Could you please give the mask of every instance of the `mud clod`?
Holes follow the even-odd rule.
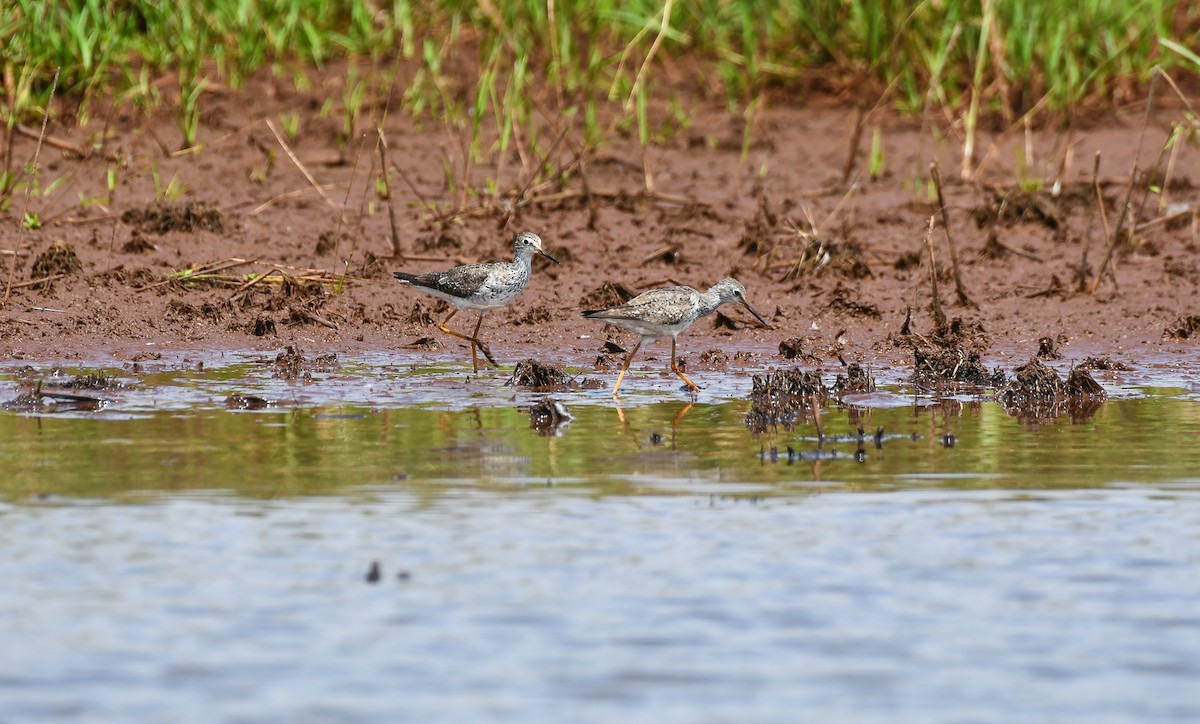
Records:
[[[129,240],[122,247],[123,253],[140,254],[149,253],[156,250],[157,247],[143,236],[141,232],[135,229]]]
[[[551,310],[545,306],[539,305],[529,309],[514,322],[519,325],[535,325],[549,322],[553,317]]]
[[[1091,371],[1131,371],[1133,368],[1125,363],[1115,360],[1108,356],[1100,357],[1087,357],[1078,365],[1076,369]]]
[[[251,334],[261,337],[269,334],[274,335],[277,331],[276,323],[271,317],[264,315],[258,315],[251,326]]]
[[[330,370],[338,365],[337,354],[330,353],[313,358],[307,358],[299,348],[290,345],[277,355],[274,361],[275,368],[274,377],[289,380],[300,379],[306,381],[312,380],[312,371]]]
[[[1047,336],[1039,339],[1039,345],[1038,350],[1035,356],[1039,359],[1048,360],[1057,360],[1062,358],[1062,354],[1057,348],[1054,338]]]
[[[579,301],[579,308],[588,310],[602,309],[620,305],[637,295],[627,286],[619,282],[606,281],[602,285],[581,297]]]
[[[1170,325],[1163,333],[1163,338],[1184,340],[1194,338],[1200,331],[1200,315],[1190,315],[1188,316],[1182,316]]]
[[[122,222],[143,232],[162,234],[174,231],[191,232],[200,229],[216,232],[223,231],[222,215],[218,205],[214,203],[202,202],[189,202],[181,204],[153,204],[143,209],[130,209],[124,212],[121,217]]]
[[[1063,414],[1069,414],[1074,421],[1082,421],[1091,417],[1107,397],[1103,387],[1096,382],[1087,371],[1076,367],[1065,382],[1053,370],[1034,357],[1027,363],[1017,368],[1014,373],[1014,378],[997,393],[995,398],[1008,413],[1027,423],[1051,421]]]
[[[702,353],[699,358],[699,363],[704,366],[710,368],[717,368],[724,367],[728,364],[729,358],[728,354],[720,349],[709,349]]]
[[[846,375],[837,375],[832,390],[838,398],[848,394],[860,394],[874,392],[876,388],[876,382],[872,375],[857,363],[852,363],[847,366]]]
[[[1029,222],[1040,223],[1052,229],[1056,229],[1061,225],[1064,215],[1058,203],[1048,192],[1042,191],[1029,192],[1023,191],[1012,191],[1006,194],[996,194],[991,203],[973,208],[971,214],[979,228],[998,223],[1006,226]]]
[[[829,396],[829,390],[824,386],[818,373],[793,370],[774,372],[752,376],[751,407],[744,421],[751,432],[762,433],[780,426],[789,431],[806,415],[813,413],[814,408],[824,405]]]
[[[60,240],[53,241],[48,249],[36,258],[31,268],[30,279],[39,279],[60,274],[66,274],[81,271],[83,266],[72,246]]]
[[[570,378],[562,368],[543,364],[533,359],[526,359],[517,364],[512,375],[505,384],[511,386],[526,387],[537,390],[549,391],[553,390],[560,391],[567,388]]]

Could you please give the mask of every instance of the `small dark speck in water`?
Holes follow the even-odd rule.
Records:
[[[652,445],[657,446],[661,445],[663,442],[663,437],[659,432],[655,432],[650,435],[649,440]]]
[[[955,435],[948,433],[942,437],[942,444],[946,447],[954,447],[957,441]]]
[[[398,572],[396,576],[397,580],[402,581],[407,581],[411,580],[411,572],[404,570]]]
[[[365,577],[366,582],[374,584],[380,580],[381,576],[381,570],[378,561],[372,561],[371,565]]]
[[[404,481],[409,479],[409,474],[405,472],[396,473],[393,477],[393,481]]]

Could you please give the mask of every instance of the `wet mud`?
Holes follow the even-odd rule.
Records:
[[[740,374],[742,368],[797,364],[836,376],[851,362],[873,370],[898,369],[925,388],[1003,387],[1004,374],[1052,340],[1045,352],[1072,364],[1094,357],[1197,359],[1200,233],[1197,148],[1181,149],[1165,194],[1131,206],[1120,243],[1110,246],[1142,128],[1140,110],[1092,117],[1063,160],[1064,136],[1053,127],[981,138],[986,155],[970,182],[940,174],[944,213],[929,179],[930,163],[956,170],[962,150],[932,129],[937,120],[876,116],[886,171],[866,174],[866,149],[850,149],[855,110],[818,96],[793,104],[781,98],[766,112],[744,157],[739,146],[705,141],[730,137],[736,123],[718,102],[685,97],[689,127],[661,140],[649,157],[655,185],[649,190],[637,139],[615,137],[601,150],[582,155],[565,141],[549,159],[574,174],[542,178],[515,153],[470,166],[440,131],[393,112],[386,121],[391,166],[382,174],[366,127],[349,143],[320,113],[316,98],[266,74],[250,80],[253,108],[234,95],[214,97],[200,130],[201,147],[187,153],[163,153],[177,133],[172,118],[116,113],[107,126],[106,146],[137,162],[118,169],[115,192],[105,191],[110,158],[43,155],[41,174],[69,179],[60,195],[38,201],[39,229],[23,229],[11,215],[0,227],[5,302],[0,310],[0,355],[11,360],[128,362],[163,353],[211,362],[225,352],[303,349],[306,359],[416,353],[433,365],[469,359],[469,347],[435,327],[450,309],[404,288],[390,278],[396,268],[424,273],[464,262],[511,259],[512,237],[523,228],[537,232],[562,265],[537,264],[528,289],[511,305],[487,316],[480,334],[506,371],[530,356],[549,366],[612,370],[637,339],[631,334],[584,323],[579,311],[618,304],[651,287],[679,283],[704,287],[729,274],[742,281],[771,326],[762,329],[741,309],[724,310],[698,322],[679,338],[679,356],[696,367]],[[263,118],[297,113],[296,161],[286,162]],[[1143,133],[1145,149],[1161,148],[1181,109],[1164,103]],[[666,366],[661,348],[635,359],[634,372]],[[81,142],[91,130],[50,123],[50,133]],[[304,377],[307,364],[284,358],[277,366],[284,377]],[[35,140],[17,137],[14,157],[31,156]],[[461,189],[490,187],[496,192],[473,197]],[[391,215],[377,189],[390,188]],[[342,69],[327,69],[332,84]]]

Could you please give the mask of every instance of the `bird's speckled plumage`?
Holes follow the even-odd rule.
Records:
[[[542,241],[535,233],[523,232],[517,236],[514,245],[515,256],[512,262],[483,263],[458,266],[445,271],[422,274],[395,272],[394,276],[403,283],[417,287],[462,309],[471,309],[485,312],[505,306],[513,300],[527,285],[531,276],[532,258],[535,254],[541,254],[556,262],[542,247]]]
[[[583,312],[583,317],[604,321],[627,329],[640,335],[639,341],[626,357],[612,394],[616,398],[624,376],[634,355],[643,343],[669,335],[672,341],[671,369],[694,391],[700,390],[676,365],[676,338],[699,318],[710,314],[724,303],[742,303],[758,321],[767,327],[766,321],[747,303],[745,287],[735,279],[725,278],[703,293],[685,285],[651,290],[637,296],[625,303],[611,308]]]
[[[519,233],[514,242],[514,260],[510,262],[482,263],[458,266],[445,271],[420,274],[394,272],[394,277],[402,283],[416,287],[434,296],[451,303],[456,308],[438,326],[443,332],[470,341],[474,370],[478,371],[477,349],[481,349],[489,362],[496,364],[489,350],[478,338],[478,331],[484,316],[491,310],[503,307],[512,301],[527,285],[531,276],[533,255],[540,254],[557,264],[557,260],[544,250],[539,236],[531,232]],[[449,329],[446,324],[461,308],[478,311],[479,317],[473,334],[469,336]]]
[[[640,334],[647,341],[666,336],[675,337],[693,324],[698,318],[709,315],[724,303],[742,303],[765,326],[765,321],[745,300],[746,288],[739,282],[731,278],[724,278],[704,293],[687,286],[680,286],[650,290],[618,306],[602,310],[584,311],[583,317],[602,320]]]

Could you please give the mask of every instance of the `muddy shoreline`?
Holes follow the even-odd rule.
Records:
[[[503,364],[531,357],[556,364],[589,367],[606,354],[605,342],[631,347],[634,336],[580,318],[579,312],[614,294],[674,283],[704,287],[727,275],[739,278],[771,328],[760,328],[744,310],[724,308],[680,337],[680,353],[695,370],[725,354],[733,371],[740,351],[758,367],[797,365],[835,369],[845,361],[881,367],[913,366],[912,346],[902,332],[927,337],[935,330],[926,236],[939,208],[928,177],[930,162],[940,165],[963,293],[959,297],[941,222],[931,232],[943,313],[972,327],[984,359],[1009,369],[1029,359],[1047,337],[1068,360],[1107,355],[1124,360],[1195,360],[1200,330],[1200,264],[1197,260],[1200,151],[1186,147],[1175,162],[1165,207],[1154,194],[1129,216],[1133,237],[1118,247],[1094,294],[1087,290],[1103,261],[1142,127],[1140,113],[1110,113],[1074,134],[1061,177],[1056,172],[1069,139],[1048,129],[1022,136],[998,132],[981,144],[982,170],[971,185],[956,181],[959,156],[953,133],[910,118],[874,117],[882,143],[882,170],[872,179],[864,147],[843,186],[854,112],[829,101],[770,109],[744,158],[738,124],[718,105],[696,100],[687,127],[653,149],[653,193],[648,193],[637,139],[615,140],[565,184],[529,183],[517,154],[467,172],[475,189],[497,180],[495,196],[465,195],[461,177],[452,186],[445,171],[464,165],[453,136],[394,113],[388,120],[390,187],[403,258],[392,257],[390,214],[376,184],[379,166],[369,133],[346,145],[308,97],[283,92],[267,78],[251,91],[262,101],[251,108],[234,96],[221,97],[204,120],[201,152],[163,154],[179,136],[168,120],[116,115],[104,143],[128,160],[111,197],[104,189],[110,162],[44,147],[40,164],[44,183],[63,177],[54,194],[28,202],[42,226],[23,230],[16,210],[0,226],[0,268],[9,296],[0,314],[0,356],[12,361],[125,363],[155,356],[213,361],[226,351],[274,353],[292,344],[313,355],[334,352],[346,359],[383,352],[441,363],[470,359],[467,348],[435,329],[448,307],[392,280],[392,270],[426,272],[462,262],[509,259],[516,231],[537,231],[562,266],[538,265],[528,289],[509,307],[488,317],[480,334]],[[1180,111],[1165,106],[1144,131],[1141,166],[1151,165]],[[263,121],[284,112],[302,112],[291,161]],[[643,369],[665,361],[670,347],[662,341],[638,356]],[[52,127],[51,134],[85,144],[90,130]],[[36,141],[18,138],[15,157],[32,157]],[[1062,178],[1058,195],[1032,180]],[[559,152],[562,167],[571,164],[570,141]],[[1099,184],[1092,183],[1096,153],[1101,157]],[[305,179],[301,166],[323,186],[320,193]],[[474,324],[465,312],[451,326]]]

